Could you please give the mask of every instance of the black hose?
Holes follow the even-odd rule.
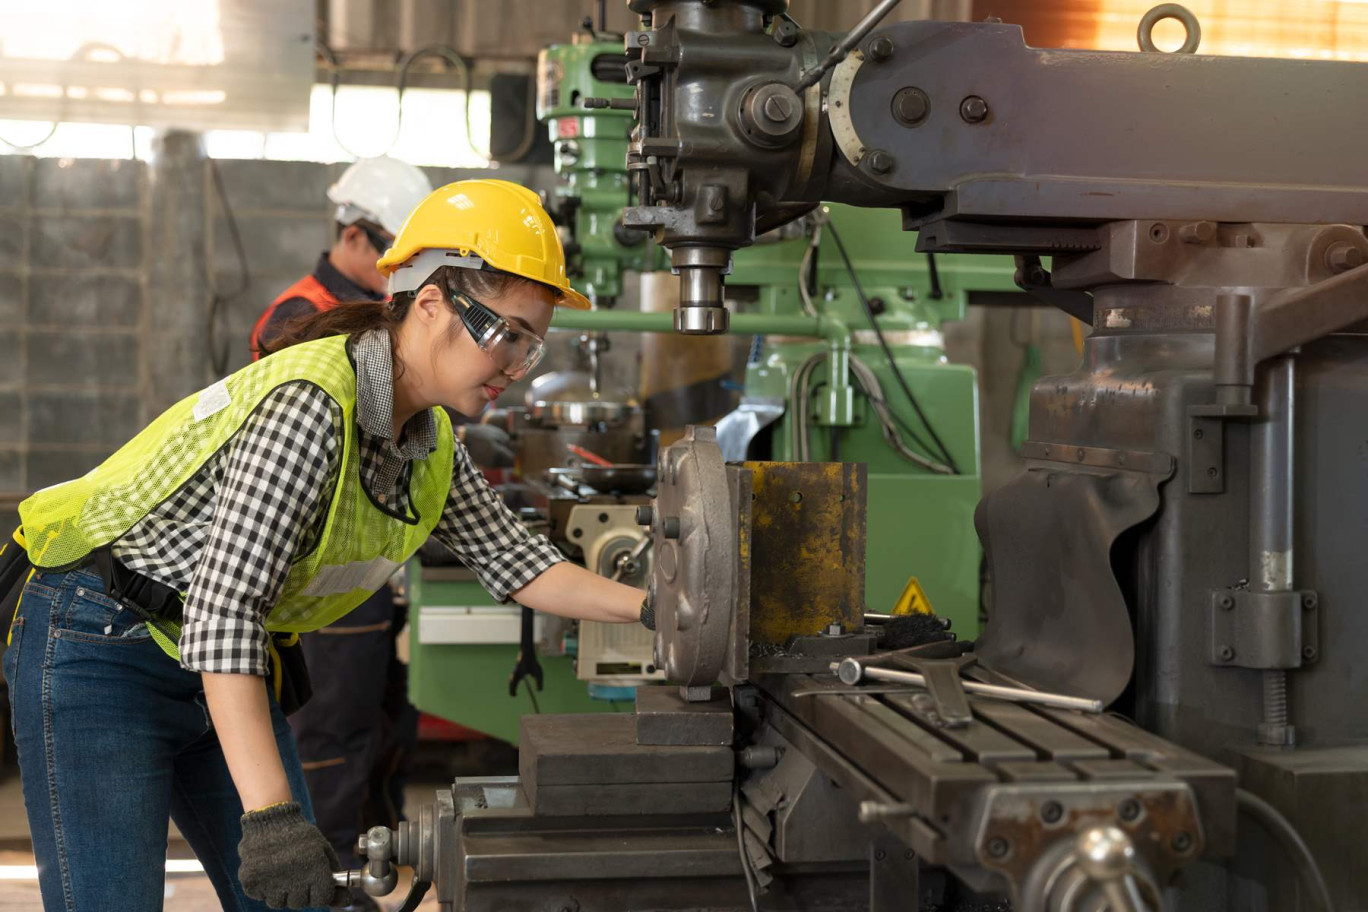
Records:
[[[215,291],[211,296],[208,309],[206,339],[209,351],[211,369],[217,377],[227,373],[230,353],[230,347],[226,339],[220,344],[218,332],[220,320],[224,317],[227,305],[245,293],[251,287],[251,274],[244,243],[230,203],[224,182],[215,159],[209,157],[207,160],[215,188],[230,235],[238,263],[239,274],[238,285],[234,290],[226,294]]]
[[[757,893],[749,860],[744,844],[743,824],[740,806],[740,793],[738,783],[733,784],[733,817],[742,872],[746,883],[750,905],[752,912],[758,912],[758,904]]]
[[[831,221],[827,221],[825,227],[835,243],[854,288],[897,382],[939,451],[940,457],[944,464],[950,468],[953,474],[962,474],[949,451],[935,430],[906,381],[888,344],[858,277],[857,273],[837,230]]]
[[[1238,809],[1256,821],[1278,842],[1294,865],[1310,900],[1312,908],[1321,912],[1333,912],[1333,905],[1328,886],[1313,855],[1304,840],[1288,820],[1273,806],[1245,789],[1237,789],[1236,793]]]
[[[412,883],[408,894],[397,912],[416,912],[421,902],[430,888],[430,882],[415,879]]]

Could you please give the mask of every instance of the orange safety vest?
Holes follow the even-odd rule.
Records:
[[[303,298],[311,302],[317,311],[322,312],[332,308],[341,302],[312,274],[302,278],[282,292],[262,314],[255,323],[250,336],[250,344],[253,362],[261,357],[260,339],[261,333],[280,304],[293,298]]]

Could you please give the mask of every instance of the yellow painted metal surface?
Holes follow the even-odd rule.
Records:
[[[862,627],[864,604],[866,500],[866,472],[863,464],[750,462],[743,464],[752,474],[750,639],[754,644],[784,645],[794,636],[819,634],[836,622],[848,631]]]

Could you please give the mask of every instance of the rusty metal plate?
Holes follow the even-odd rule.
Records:
[[[795,637],[824,634],[832,624],[840,624],[846,634],[863,626],[866,540],[867,472],[865,464],[750,462],[744,464],[752,476],[750,639],[753,643],[783,646]]]
[[[683,438],[660,451],[657,490],[652,523],[655,558],[652,581],[657,627],[655,645],[657,662],[666,670],[667,678],[687,690],[704,688],[717,680],[726,658],[736,600],[736,580],[739,560],[737,523],[726,469],[713,427],[689,426]]]

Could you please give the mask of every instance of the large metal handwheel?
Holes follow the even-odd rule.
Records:
[[[738,557],[736,518],[723,458],[712,427],[689,427],[684,437],[660,452],[657,489],[651,524],[655,556],[652,580],[657,630],[655,643],[656,663],[665,669],[669,680],[696,694],[716,681],[723,665],[736,598],[734,586]]]

